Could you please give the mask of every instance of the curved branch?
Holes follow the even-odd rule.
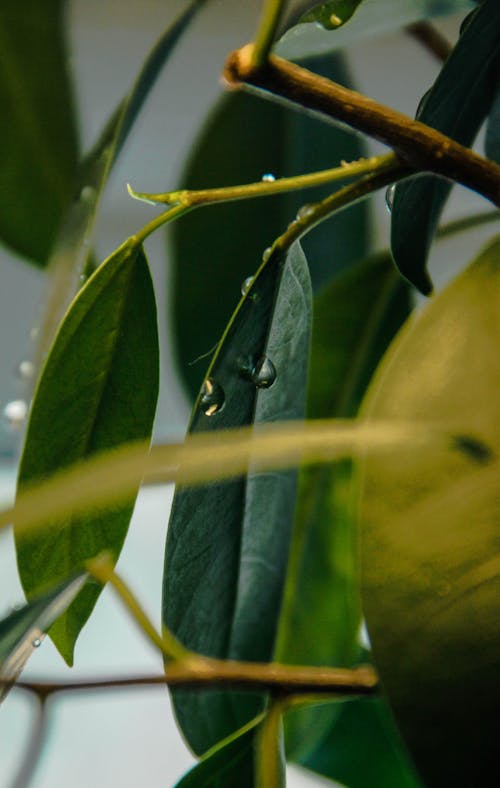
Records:
[[[496,205],[500,205],[500,166],[428,126],[384,105],[276,56],[271,56],[266,64],[257,70],[250,62],[251,44],[229,55],[224,68],[223,77],[228,86],[235,89],[248,86],[264,90],[276,96],[344,123],[390,146],[403,162],[422,172],[430,172],[458,182],[481,194]]]

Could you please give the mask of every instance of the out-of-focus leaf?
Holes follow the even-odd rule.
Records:
[[[454,49],[429,92],[425,96],[417,113],[418,120],[440,131],[466,146],[471,145],[493,102],[497,72],[500,65],[500,3],[496,0],[485,0],[471,17]],[[431,291],[432,285],[426,269],[428,253],[445,203],[451,188],[452,183],[433,176],[424,176],[396,185],[392,210],[391,244],[393,256],[401,272],[426,295]]]
[[[302,765],[328,778],[343,784],[351,788],[421,788],[421,784],[408,757],[385,701],[379,699],[349,701],[341,704],[339,715],[329,733],[316,750],[302,761]]]
[[[253,473],[247,478],[190,489],[176,489],[167,538],[164,580],[164,623],[188,648],[210,656],[266,661],[271,658],[284,581],[295,497],[296,472]],[[212,362],[193,411],[189,432],[206,432],[278,420],[303,418],[305,405],[311,307],[310,281],[306,261],[298,243],[284,256],[276,251],[258,273],[230,322]],[[261,705],[257,697],[212,691],[196,692],[177,691],[173,693],[177,717],[191,748],[201,754],[256,715]],[[215,435],[214,456],[218,451]]]
[[[117,250],[91,277],[73,302],[60,328],[43,370],[33,401],[19,473],[18,488],[21,492],[33,482],[38,481],[67,466],[101,451],[135,440],[147,439],[151,434],[158,389],[158,344],[154,292],[143,248],[125,245]],[[51,524],[50,530],[32,533],[15,529],[18,563],[22,584],[29,599],[76,572],[84,561],[107,549],[116,560],[123,544],[136,496],[125,504],[101,515],[73,518]],[[72,664],[74,644],[80,630],[92,611],[101,589],[95,585],[87,585],[51,629],[50,636],[68,663]]]
[[[86,579],[84,574],[71,579],[44,595],[35,599],[20,609],[16,610],[0,621],[0,681],[5,682],[0,688],[0,703],[8,692],[8,687],[14,683],[34,650],[40,645],[41,639],[47,630],[62,613],[66,610],[82,587]]]
[[[493,102],[488,120],[486,131],[485,148],[485,152],[488,158],[500,163],[500,73],[497,84],[497,91]]]
[[[276,649],[274,657],[280,663],[350,666],[358,653],[357,637],[361,620],[356,536],[353,529],[351,463],[346,461],[333,465],[312,467],[301,470],[289,569]],[[308,394],[308,418],[353,417],[356,413],[369,380],[385,350],[411,310],[410,288],[397,273],[388,254],[382,254],[356,265],[329,284],[315,298]],[[286,718],[287,750],[292,757],[298,757],[311,751],[322,739],[338,712],[335,704],[292,711]]]
[[[27,0],[23,4],[11,0],[2,0],[0,7],[0,101],[2,109],[0,120],[0,238],[16,252],[29,258],[38,265],[45,264],[56,236],[63,211],[72,194],[78,157],[78,145],[71,87],[68,75],[63,26],[66,3],[62,0]]]
[[[237,301],[242,281],[254,272],[263,251],[286,227],[302,204],[325,196],[333,189],[325,187],[316,190],[203,207],[183,218],[169,229],[169,246],[173,268],[172,303],[173,334],[180,373],[192,395],[196,396],[207,364],[201,359],[217,342]],[[270,102],[242,93],[234,93],[224,97],[193,146],[193,152],[182,179],[182,187],[196,189],[258,181],[262,175],[289,176],[335,166],[341,159],[354,160],[364,155],[364,145],[358,136]],[[304,250],[309,261],[314,289],[330,279],[335,273],[366,254],[368,242],[368,207],[364,201],[316,229],[304,242]],[[342,60],[330,57],[311,61],[310,68],[347,85],[351,79]],[[200,320],[202,314],[210,314],[210,320]]]
[[[376,666],[401,731],[426,787],[494,785],[500,729],[498,715],[500,699],[500,644],[498,622],[500,611],[498,460],[499,430],[498,308],[500,289],[500,239],[498,235],[466,272],[456,279],[401,331],[385,357],[368,392],[362,411],[364,417],[436,423],[450,429],[449,447],[417,451],[410,445],[406,457],[399,452],[397,462],[389,455],[365,462],[361,502],[363,601]]]
[[[337,29],[348,21],[352,17],[362,0],[331,0],[328,2],[317,5],[310,11],[303,15],[301,19],[301,23],[316,22],[326,29],[329,30]]]
[[[419,20],[455,13],[475,7],[471,0],[399,0],[363,0],[353,17],[338,30],[326,30],[316,23],[299,23],[287,30],[280,40],[275,50],[278,55],[290,59],[300,58],[345,48],[367,37],[383,34],[403,27]],[[318,3],[309,2],[299,3],[297,11],[292,9],[295,20],[298,12],[299,17]],[[335,3],[324,3],[319,7],[326,7]],[[353,0],[349,0],[349,5],[353,5]]]

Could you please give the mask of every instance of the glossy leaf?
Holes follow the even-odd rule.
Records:
[[[351,462],[305,468],[301,471],[289,570],[275,656],[280,663],[351,666],[359,651],[357,639],[361,619],[357,554],[358,548],[353,527],[351,476]],[[410,288],[398,275],[388,254],[381,254],[355,266],[337,278],[319,293],[315,300],[308,393],[308,418],[351,417],[355,416],[369,380],[386,348],[411,310]],[[287,751],[295,759],[307,754],[322,740],[339,710],[335,703],[290,712],[286,719]]]
[[[353,17],[344,25],[337,29],[325,30],[316,22],[294,24],[281,38],[275,50],[277,54],[289,59],[295,59],[346,48],[360,41],[364,38],[383,34],[396,30],[417,21],[459,12],[474,7],[472,0],[414,0],[363,0]],[[299,4],[300,16],[315,7],[317,13],[321,14],[321,9],[336,3],[323,3],[319,5],[310,1]],[[343,0],[352,7],[354,0]]]
[[[29,484],[96,453],[135,440],[147,439],[151,434],[158,389],[158,346],[154,292],[145,256],[141,248],[123,244],[91,277],[73,302],[60,328],[43,370],[33,401],[19,474],[18,490],[23,491]],[[52,524],[49,531],[35,532],[15,530],[18,563],[22,584],[29,599],[78,570],[84,561],[107,549],[117,559],[126,534],[135,496],[123,505],[101,515],[72,518]],[[93,608],[100,592],[100,587],[88,585],[79,594],[66,612],[50,630],[51,637],[68,663],[72,663],[75,640]]]
[[[473,13],[460,38],[431,89],[425,96],[417,113],[419,120],[451,137],[463,145],[470,146],[492,105],[498,68],[500,64],[500,5],[497,0],[484,0],[480,7]],[[396,186],[392,211],[391,245],[394,258],[401,272],[426,295],[431,291],[432,285],[427,272],[427,256],[452,183],[429,175],[406,181]]]
[[[326,196],[333,188],[324,187],[316,190],[203,207],[184,217],[169,230],[169,246],[173,269],[173,334],[180,373],[192,396],[196,396],[207,365],[206,357],[219,339],[230,314],[237,302],[242,281],[255,272],[255,267],[263,252],[286,227],[302,204]],[[357,135],[324,124],[316,119],[244,93],[232,93],[221,100],[193,147],[193,152],[182,179],[182,187],[197,189],[259,181],[262,175],[289,176],[334,166],[341,159],[352,160],[364,156],[364,146]],[[368,208],[364,201],[319,227],[304,240],[304,249],[310,264],[312,281],[315,289],[344,267],[365,255],[368,243]],[[350,78],[343,60],[330,58],[309,63],[316,71],[348,85]],[[199,238],[203,238],[203,264],[200,264]],[[211,320],[200,320],[199,316],[208,312]],[[337,239],[332,253],[332,237]]]
[[[328,2],[319,4],[301,18],[301,23],[316,22],[322,25],[325,29],[330,30],[337,29],[348,21],[352,17],[356,10],[363,0],[331,0]]]
[[[64,15],[66,4],[63,0],[27,0],[23,4],[11,0],[2,0],[0,7],[0,101],[2,109],[0,124],[0,147],[2,159],[0,170],[0,239],[16,252],[43,266],[52,248],[60,223],[63,211],[72,194],[77,166],[78,145],[71,87],[67,67],[67,56],[64,43]]]
[[[302,765],[330,779],[352,788],[423,788],[407,755],[387,705],[382,699],[349,701],[341,704],[339,716],[326,737],[315,751],[302,761]]]
[[[164,622],[188,648],[210,656],[267,661],[271,656],[286,567],[295,494],[295,472],[258,473],[229,482],[176,490],[168,529],[164,581]],[[208,432],[278,420],[304,417],[311,301],[309,273],[300,245],[295,244],[285,257],[276,251],[261,269],[231,320],[209,368],[209,378],[195,404],[189,432]],[[261,707],[254,697],[213,691],[201,692],[173,692],[176,715],[189,744],[196,753],[204,752],[253,717]],[[271,360],[277,377],[269,388],[258,388],[251,370],[263,356]],[[214,434],[214,455],[217,451],[217,440]]]
[[[255,741],[256,733],[254,728],[241,736],[220,747],[203,759],[176,784],[176,788],[254,788],[255,784],[254,776],[255,764]]]
[[[84,574],[71,579],[44,595],[35,599],[20,609],[14,611],[0,621],[0,680],[10,685],[15,682],[27,661],[39,644],[47,630],[62,613],[66,610],[82,587],[86,579]],[[0,703],[8,692],[8,686],[4,685],[0,687]]]
[[[361,509],[364,607],[376,666],[398,723],[426,787],[488,785],[496,769],[500,694],[499,629],[500,575],[498,571],[498,472],[499,426],[497,337],[500,282],[500,240],[498,236],[465,273],[455,280],[403,329],[389,350],[369,390],[363,409],[364,418],[411,420],[449,425],[451,437],[448,448],[417,451],[409,445],[406,458],[399,452],[397,463],[388,455],[365,463]]]

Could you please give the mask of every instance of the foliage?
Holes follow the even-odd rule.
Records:
[[[488,785],[495,765],[499,690],[497,496],[498,460],[497,349],[500,240],[496,237],[430,302],[415,312],[415,288],[429,294],[428,257],[440,237],[492,220],[492,211],[437,228],[452,185],[442,173],[498,206],[500,198],[498,83],[500,15],[498,1],[362,0],[294,3],[264,1],[254,46],[232,54],[225,76],[239,91],[222,98],[197,138],[177,191],[130,195],[165,208],[99,264],[90,251],[102,189],[152,86],[204,2],[194,0],[170,23],[88,153],[80,153],[73,90],[67,68],[64,0],[20,6],[7,0],[0,9],[0,95],[3,99],[0,239],[25,262],[44,267],[50,290],[29,371],[34,388],[19,466],[16,503],[0,514],[0,528],[13,525],[19,573],[28,603],[0,620],[0,696],[16,684],[39,698],[42,718],[47,697],[72,690],[70,684],[20,683],[20,670],[47,632],[70,666],[76,642],[107,581],[164,659],[164,676],[137,681],[169,684],[178,724],[199,763],[178,782],[178,786],[283,786],[287,759],[351,788],[401,788]],[[336,115],[328,98],[341,86],[351,87],[348,44],[419,20],[418,40],[433,49],[432,17],[454,12],[466,13],[458,40],[416,109],[418,124],[353,92],[345,93],[352,127],[391,142],[391,153],[369,157],[366,139],[328,124]],[[115,569],[141,484],[174,479],[177,484],[166,535],[161,635],[149,620]],[[150,446],[159,384],[159,344],[155,293],[144,248],[147,237],[167,224],[173,283],[170,319],[179,375],[195,401],[184,445]],[[375,190],[389,187],[392,256],[374,243],[368,200]],[[483,121],[486,125],[486,158],[469,150]],[[27,783],[42,739],[38,731],[22,773]],[[272,49],[309,58],[298,68],[271,55]],[[319,118],[298,113],[323,91]],[[265,92],[255,97],[242,92],[256,75]],[[365,618],[372,646],[364,651],[359,634]],[[293,109],[267,101],[273,94],[296,105]]]

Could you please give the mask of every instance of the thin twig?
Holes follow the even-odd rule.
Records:
[[[427,21],[420,21],[406,27],[406,32],[421,44],[441,63],[446,61],[453,48],[447,38],[440,33],[440,31]]]
[[[201,689],[208,687],[219,687],[257,691],[271,691],[284,694],[327,695],[349,696],[356,695],[374,695],[377,691],[377,677],[372,667],[366,666],[351,669],[293,666],[270,663],[253,663],[226,661],[206,658],[196,655],[191,659],[172,663],[167,666],[165,675],[85,680],[74,682],[19,681],[11,689],[20,689],[45,698],[60,693],[108,690],[165,685],[178,688]]]
[[[11,788],[27,788],[31,781],[34,775],[45,739],[47,728],[47,695],[40,693],[31,693],[36,695],[36,711],[34,717],[32,729],[25,753],[18,772],[13,781]]]
[[[420,172],[431,172],[456,181],[469,188],[480,193],[496,205],[500,205],[500,166],[482,157],[443,134],[426,125],[360,94],[276,56],[271,56],[265,66],[259,69],[253,69],[250,58],[251,44],[231,54],[227,59],[223,75],[228,86],[235,89],[247,86],[265,91],[275,96],[344,123],[390,146],[402,161]]]

